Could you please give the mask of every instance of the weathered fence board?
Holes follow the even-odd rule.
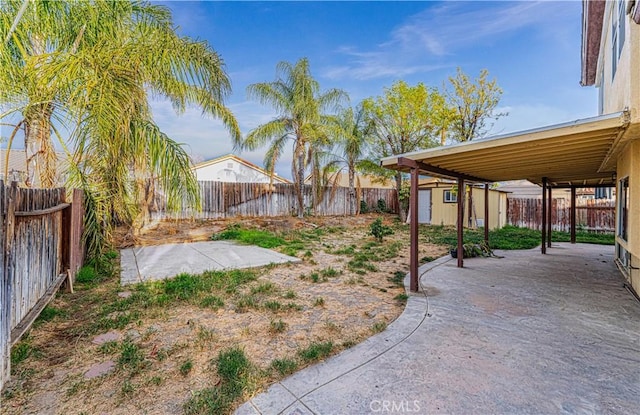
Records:
[[[2,319],[0,323],[0,390],[9,378],[10,372],[10,347],[18,341],[45,307],[49,303],[65,280],[72,281],[84,258],[84,251],[81,239],[83,217],[84,213],[82,191],[74,190],[68,204],[63,189],[23,189],[16,186],[7,187],[0,181],[0,242],[2,249],[0,264],[0,315]]]
[[[576,226],[581,229],[596,232],[615,232],[615,201],[606,199],[600,200],[588,199],[586,200],[578,200],[576,204]],[[541,199],[528,199],[508,198],[508,224],[533,229],[541,229],[541,223],[542,203]],[[552,230],[565,231],[570,231],[570,212],[571,204],[568,200],[561,198],[552,199],[551,214]]]
[[[201,200],[201,207],[200,212],[184,206],[176,212],[167,211],[167,201],[165,195],[160,191],[156,192],[153,205],[151,209],[151,217],[156,220],[175,219],[214,219],[243,216],[250,217],[269,217],[290,215],[296,212],[297,200],[295,189],[292,184],[240,183],[234,183],[211,181],[199,181]],[[323,198],[314,209],[311,209],[313,197],[311,186],[305,185],[303,194],[305,210],[319,216],[334,215],[349,215],[349,188],[340,187],[335,189],[327,189]],[[358,207],[361,200],[365,201],[370,208],[376,208],[379,199],[384,200],[387,209],[396,213],[398,209],[395,189],[364,188],[359,190]]]
[[[6,188],[0,180],[0,243],[2,243],[0,257],[0,391],[5,381],[9,379],[10,373],[10,350],[11,346],[10,337],[10,313],[11,307],[12,287],[9,281],[9,275],[6,271],[5,264],[5,227],[6,223],[5,216],[7,204],[6,201]]]

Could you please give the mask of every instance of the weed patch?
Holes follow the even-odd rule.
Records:
[[[301,350],[299,350],[298,354],[303,361],[308,362],[313,362],[324,358],[330,355],[333,349],[333,343],[329,341],[330,342],[322,342],[320,343],[316,342],[312,343],[307,347]]]
[[[275,359],[271,362],[270,367],[278,373],[279,375],[284,376],[291,374],[297,370],[298,366],[297,362],[294,360],[288,359]]]

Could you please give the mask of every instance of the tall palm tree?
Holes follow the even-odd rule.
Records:
[[[362,106],[362,104],[355,109],[348,107],[342,110],[335,119],[331,131],[338,139],[335,151],[330,156],[330,161],[326,162],[324,169],[324,175],[327,179],[327,183],[330,187],[335,189],[337,180],[342,172],[346,169],[348,176],[349,198],[349,209],[350,215],[355,215],[358,211],[357,188],[360,188],[359,179],[356,174],[370,169],[374,163],[367,158],[369,129]]]
[[[263,104],[271,105],[277,112],[276,118],[250,131],[245,139],[237,142],[236,145],[242,148],[253,150],[270,142],[264,158],[265,168],[272,173],[276,163],[280,158],[287,142],[293,141],[292,175],[296,191],[298,217],[304,217],[304,177],[310,162],[314,160],[314,152],[329,140],[326,130],[330,117],[325,111],[335,109],[346,96],[344,92],[338,89],[331,89],[321,94],[319,83],[311,76],[308,58],[302,58],[294,65],[285,61],[278,63],[275,81],[249,85],[247,89],[249,96],[256,99]]]
[[[96,210],[87,216],[87,236],[92,252],[99,251],[110,222],[114,218],[133,223],[136,230],[145,224],[149,199],[149,179],[157,180],[169,197],[170,208],[181,204],[194,205],[199,199],[197,183],[190,169],[188,156],[180,145],[161,132],[154,122],[148,102],[148,94],[169,98],[178,114],[190,106],[201,107],[204,114],[222,119],[235,142],[241,137],[236,120],[223,102],[230,91],[230,83],[221,58],[208,44],[179,36],[175,33],[170,11],[165,7],[140,1],[80,1],[50,2],[37,0],[31,3],[0,54],[0,97],[3,105],[18,110],[24,118],[17,124],[24,127],[26,147],[39,166],[43,184],[53,185],[52,132],[63,145],[71,144],[68,152],[71,157],[70,176],[72,183],[83,187],[87,193],[87,204]],[[0,36],[4,37],[20,5],[20,1],[8,0],[1,5]],[[64,125],[71,133],[67,141],[57,133],[56,124]]]

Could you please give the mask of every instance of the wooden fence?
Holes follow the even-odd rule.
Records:
[[[49,303],[65,280],[72,284],[77,271],[83,263],[84,253],[81,240],[83,217],[82,192],[74,189],[67,200],[64,189],[28,189],[18,188],[14,183],[10,188],[0,181],[0,240],[4,251],[0,257],[0,349],[1,353],[0,366],[0,390],[9,378],[10,372],[10,347],[15,344],[31,325],[45,306]]]
[[[249,217],[269,217],[290,215],[296,212],[297,201],[295,189],[292,184],[244,183],[234,183],[211,181],[200,181],[201,210],[197,211],[186,207],[176,212],[167,211],[167,200],[161,192],[156,192],[153,205],[151,209],[151,218],[155,220],[176,219],[213,219],[244,216]],[[333,215],[349,215],[349,209],[348,188],[338,187],[333,193],[330,188],[326,191],[322,201],[313,209],[313,213],[318,216]],[[359,200],[365,201],[370,208],[375,208],[382,199],[390,212],[398,212],[398,207],[395,189],[364,188],[359,190]],[[305,185],[304,192],[304,205],[311,212],[312,190],[311,186]]]
[[[592,199],[583,200],[578,199],[576,205],[576,228],[594,232],[615,232],[615,200],[603,199],[598,200]],[[511,225],[533,229],[541,229],[542,199],[515,199],[508,198],[507,220]],[[551,214],[552,229],[560,231],[570,231],[570,210],[571,202],[563,198],[552,199]]]

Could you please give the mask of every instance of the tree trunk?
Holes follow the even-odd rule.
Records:
[[[27,177],[24,183],[29,187],[36,186],[46,188],[51,188],[55,186],[57,170],[56,161],[56,155],[51,140],[51,117],[53,110],[52,104],[46,103],[44,104],[35,104],[26,111],[25,116],[25,144]]]
[[[399,171],[395,176],[396,187],[397,195],[399,210],[399,216],[402,223],[405,223],[407,219],[408,200],[402,200],[400,197],[402,185],[402,175]]]
[[[51,140],[51,119],[54,108],[44,85],[40,85],[34,90],[34,95],[29,97],[29,104],[24,112],[25,132],[26,171],[27,175],[25,183],[28,187],[35,186],[46,188],[53,188],[56,183],[56,155]],[[30,39],[33,58],[42,58],[46,52],[45,42],[41,37],[34,35]]]
[[[349,181],[349,211],[351,216],[356,215],[356,203],[355,180],[355,171],[350,166],[348,174],[350,176],[348,177]]]
[[[304,218],[304,172],[305,168],[304,163],[305,156],[304,151],[304,147],[300,146],[297,149],[296,154],[298,161],[297,169],[296,188],[298,205],[297,208],[298,218]]]

